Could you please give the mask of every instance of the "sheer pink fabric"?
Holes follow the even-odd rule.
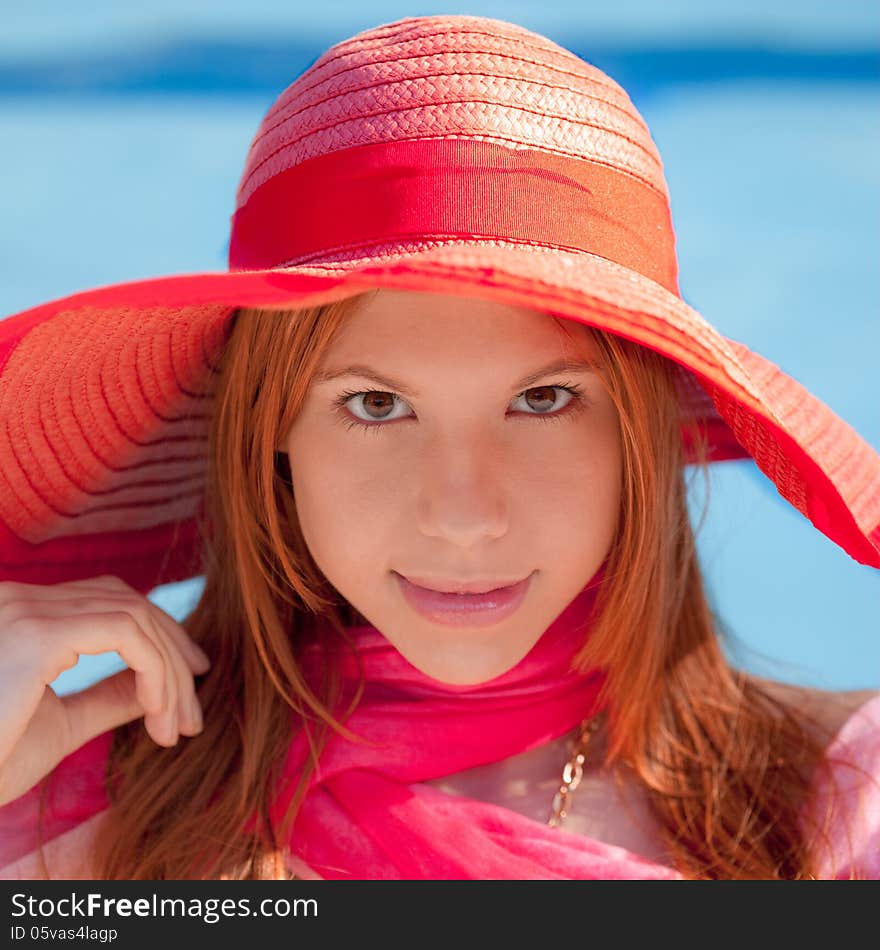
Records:
[[[357,744],[333,734],[325,750],[294,829],[291,865],[331,879],[679,879],[678,871],[617,846],[546,825],[504,807],[444,793],[421,782],[503,759],[560,737],[595,710],[601,672],[573,673],[569,664],[589,625],[596,585],[586,586],[522,661],[501,677],[475,687],[453,687],[421,674],[375,627],[359,627],[352,631],[364,662],[367,690],[347,726],[367,741]],[[880,879],[880,695],[852,715],[829,748],[829,755],[860,765],[868,777],[840,764],[834,774],[845,790],[847,806],[836,829],[822,877],[849,876],[846,827],[853,843],[853,863],[862,877]],[[109,732],[89,742],[58,765],[49,803],[46,839],[61,840],[108,806],[102,775],[112,736]],[[39,786],[0,810],[0,878],[37,877],[34,855]],[[291,743],[283,775],[294,780],[308,753],[307,737],[299,730]],[[359,670],[350,655],[340,659],[347,688],[354,686]],[[324,659],[312,648],[303,659],[308,677],[315,677]],[[273,813],[277,819],[293,791],[280,788]]]
[[[824,852],[820,879],[848,878],[852,868],[858,877],[871,880],[880,880],[880,693],[855,711],[844,724],[826,751],[826,757],[832,761],[834,779],[842,795],[840,816],[833,826],[829,848]],[[819,785],[816,804],[818,809],[826,808],[831,790],[828,785]]]

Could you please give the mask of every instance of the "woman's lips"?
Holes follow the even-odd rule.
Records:
[[[484,627],[496,624],[516,611],[524,598],[534,572],[517,584],[479,594],[443,593],[418,586],[397,572],[393,572],[404,596],[411,607],[428,620],[449,626],[468,627]]]

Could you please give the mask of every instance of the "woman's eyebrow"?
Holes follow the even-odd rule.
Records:
[[[409,397],[417,397],[418,393],[400,381],[379,373],[365,364],[353,364],[334,370],[326,370],[316,374],[314,378],[314,383],[325,383],[347,376],[359,376]],[[561,358],[554,361],[529,374],[514,384],[513,389],[527,388],[532,384],[549,375],[564,372],[595,372],[598,368],[598,364],[595,360],[585,359]]]

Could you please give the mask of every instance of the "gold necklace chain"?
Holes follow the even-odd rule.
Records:
[[[583,775],[583,769],[591,738],[601,725],[602,715],[600,714],[581,722],[577,735],[572,744],[572,752],[569,759],[563,767],[561,784],[553,799],[551,807],[551,816],[548,820],[547,824],[554,828],[561,825],[568,813],[568,807],[571,796],[580,783]]]

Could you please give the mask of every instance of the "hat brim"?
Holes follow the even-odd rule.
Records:
[[[482,297],[541,310],[613,332],[659,352],[683,367],[688,408],[703,424],[712,461],[751,456],[785,499],[859,563],[880,568],[880,455],[828,407],[770,361],[720,333],[693,308],[654,281],[595,254],[476,240],[414,246],[385,254],[374,248],[360,257],[274,269],[176,275],[101,287],[62,298],[0,320],[0,415],[4,436],[0,454],[0,578],[49,583],[113,572],[141,590],[196,575],[200,569],[197,519],[203,494],[210,382],[225,341],[229,318],[236,307],[311,307],[379,287]]]

